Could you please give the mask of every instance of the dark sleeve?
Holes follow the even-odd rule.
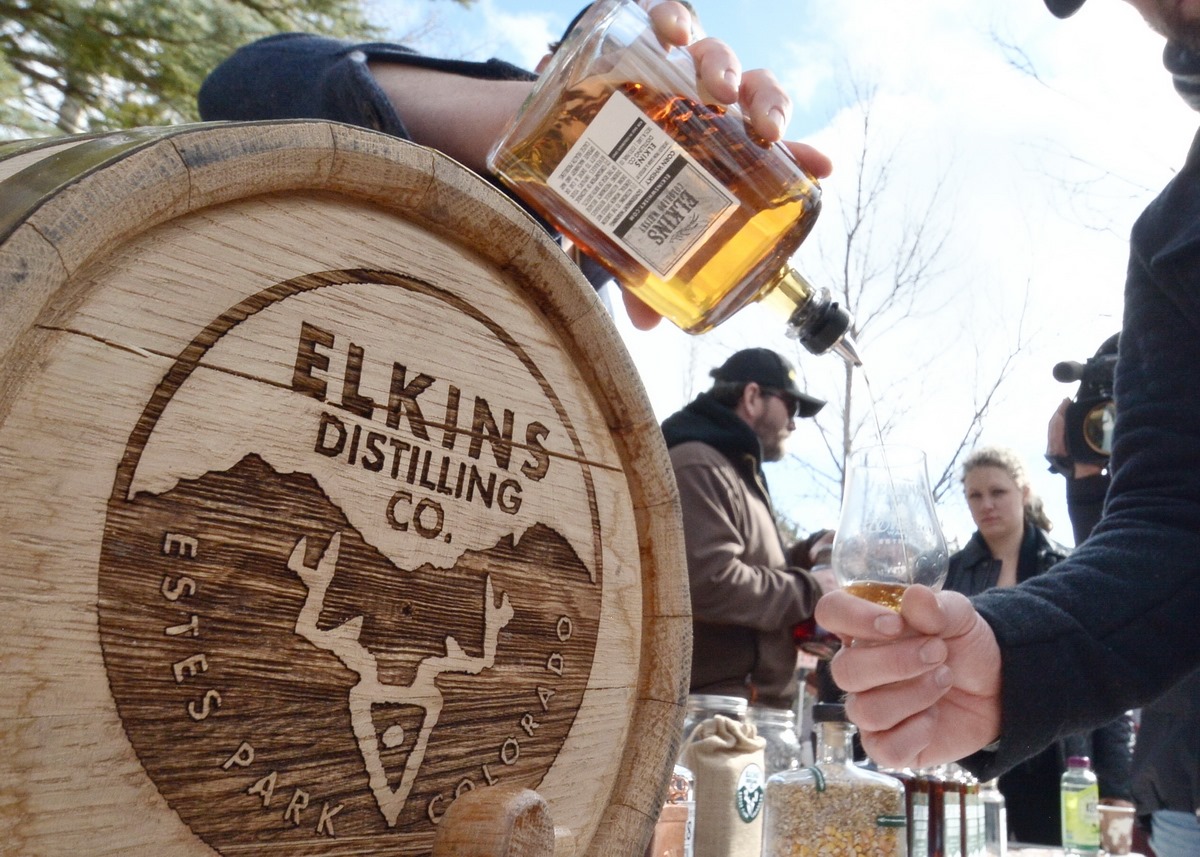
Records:
[[[1041,575],[1007,592],[981,594],[973,602],[994,631],[1002,653],[1002,736],[996,752],[971,760],[976,774],[1007,769],[1062,735],[1089,730],[1156,698],[1200,662],[1200,417],[1200,179],[1194,155],[1172,185],[1142,216],[1134,230],[1116,385],[1117,416],[1110,488],[1104,516],[1089,538],[1051,574]]]
[[[240,48],[208,75],[197,96],[200,115],[205,121],[263,121],[293,119],[312,119],[344,123],[375,130],[406,140],[411,139],[403,120],[370,72],[369,62],[387,62],[432,69],[467,77],[490,80],[535,80],[535,74],[500,60],[473,62],[426,57],[402,45],[387,43],[355,43],[303,33],[273,34]],[[612,280],[612,274],[591,259],[582,255],[580,267],[588,281],[597,289]],[[483,177],[503,191],[552,234],[556,234],[549,223],[490,174]]]
[[[534,74],[496,59],[480,63],[425,57],[401,45],[386,43],[353,43],[312,34],[292,33],[272,35],[240,48],[209,74],[201,87],[197,101],[201,117],[206,120],[257,121],[283,119],[313,119],[342,122],[376,130],[409,140],[405,124],[369,71],[369,62],[384,61],[435,69],[453,74],[492,80],[534,80]]]
[[[1142,709],[1132,765],[1133,792],[1140,814],[1164,809],[1186,811],[1200,809],[1200,687],[1200,670],[1189,676],[1149,706]]]
[[[1068,511],[1072,525],[1075,544],[1079,546],[1088,536],[1102,517],[1104,501],[1109,484],[1108,474],[1099,474],[1078,479],[1067,478],[1066,496]]]
[[[1118,798],[1122,801],[1133,801],[1132,769],[1133,765],[1133,722],[1127,713],[1105,724],[1092,732],[1092,766],[1096,771],[1096,777],[1100,785],[1100,797]]]
[[[1131,778],[1132,747],[1131,743],[1132,725],[1129,715],[1125,714],[1093,731],[1091,737],[1093,767],[1097,776],[1101,798],[1118,799],[1132,801]]]

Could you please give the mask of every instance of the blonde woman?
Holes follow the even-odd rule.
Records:
[[[1019,582],[1048,571],[1071,551],[1048,536],[1052,525],[1031,486],[1027,470],[1017,453],[999,446],[977,449],[965,460],[962,470],[964,493],[977,530],[964,548],[951,557],[945,588],[972,596],[994,587],[1013,587]],[[1052,845],[1061,845],[1060,778],[1069,755],[1089,756],[1099,779],[1102,802],[1130,805],[1130,724],[1128,718],[1122,718],[1090,733],[1068,736],[999,777],[1000,791],[1005,795],[1011,836],[1018,842]]]

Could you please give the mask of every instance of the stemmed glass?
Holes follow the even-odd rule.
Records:
[[[905,588],[914,583],[938,588],[945,579],[948,565],[947,547],[938,521],[928,480],[924,453],[916,448],[900,446],[880,446],[856,450],[850,457],[839,522],[833,548],[832,567],[840,585],[850,593],[898,611]]]

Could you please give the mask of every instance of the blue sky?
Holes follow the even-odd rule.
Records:
[[[1053,381],[1050,368],[1060,360],[1082,360],[1119,327],[1128,231],[1135,217],[1181,164],[1196,128],[1196,116],[1177,98],[1160,63],[1162,43],[1121,0],[1090,0],[1074,18],[1058,22],[1038,0],[804,0],[797,2],[696,0],[706,31],[735,47],[747,67],[770,67],[785,84],[796,106],[787,136],[812,142],[834,158],[835,172],[825,183],[822,219],[792,261],[814,282],[835,281],[844,232],[840,221],[854,201],[856,168],[863,150],[862,116],[849,107],[851,83],[871,90],[871,154],[891,153],[888,192],[875,208],[874,238],[882,248],[919,222],[946,239],[914,313],[884,328],[862,343],[882,419],[893,423],[889,439],[926,448],[932,471],[939,471],[973,412],[975,393],[997,373],[1018,337],[1025,341],[1001,394],[991,405],[981,442],[1014,446],[1025,458],[1063,541],[1071,542],[1061,478],[1047,473],[1042,457],[1048,416],[1075,387]],[[812,393],[835,402],[844,380],[835,357],[816,358],[797,352],[776,320],[753,306],[711,333],[695,338],[663,325],[652,333],[632,331],[619,308],[613,315],[660,420],[707,386],[707,371],[735,349],[765,343],[796,360]],[[468,10],[444,0],[374,0],[372,18],[429,53],[475,59],[497,56],[530,67],[580,7],[541,0],[476,0]],[[788,446],[794,457],[767,470],[778,505],[806,529],[832,525],[838,498],[802,462],[827,469],[826,436],[805,421]],[[974,527],[954,491],[941,507],[948,538],[964,542]],[[864,392],[856,385],[856,419],[863,419]],[[837,426],[819,417],[827,434]]]

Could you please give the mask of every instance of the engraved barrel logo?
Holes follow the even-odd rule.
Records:
[[[582,700],[596,648],[603,577],[599,513],[589,460],[561,399],[518,341],[477,307],[433,285],[388,272],[357,270],[319,273],[278,284],[229,309],[197,335],[165,374],[131,433],[108,506],[100,564],[100,633],[109,681],[127,735],[155,786],[188,826],[219,853],[336,854],[354,848],[427,853],[440,819],[456,795],[502,782],[536,788],[555,761]]]

